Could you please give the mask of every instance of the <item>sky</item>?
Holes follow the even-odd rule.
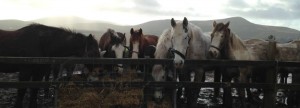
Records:
[[[26,21],[28,21],[46,17],[67,16],[75,16],[84,18],[90,20],[99,20],[121,25],[134,25],[153,20],[166,19],[174,18],[181,21],[185,16],[190,20],[210,20],[227,18],[232,17],[242,17],[254,23],[258,24],[276,26],[282,26],[300,30],[300,0],[0,0],[0,19],[16,19]]]

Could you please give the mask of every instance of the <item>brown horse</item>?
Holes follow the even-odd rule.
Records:
[[[144,35],[142,29],[140,28],[139,30],[135,30],[132,28],[131,27],[130,34],[131,32],[130,43],[130,49],[132,49],[131,59],[132,58],[144,58],[145,56],[144,52],[147,46],[154,45],[155,47],[158,41],[158,36],[152,35]],[[153,54],[154,56],[154,51]]]
[[[101,53],[105,53],[103,55],[104,58],[123,58],[124,52],[127,47],[125,46],[126,44],[126,40],[125,33],[115,32],[115,30],[111,29],[107,29],[107,30],[101,37],[99,41],[99,47],[101,51]],[[123,68],[122,64],[118,64],[116,69],[115,71],[119,72],[117,73],[121,73],[123,72]],[[104,66],[109,70],[107,71],[113,71],[113,66],[109,65]]]
[[[144,58],[148,56],[154,59],[155,47],[158,41],[158,36],[152,35],[144,35],[142,29],[140,28],[139,30],[135,30],[132,28],[131,27],[130,34],[131,32],[130,41],[130,52],[131,58],[137,59],[138,58]],[[142,69],[142,66],[139,66],[139,69]]]

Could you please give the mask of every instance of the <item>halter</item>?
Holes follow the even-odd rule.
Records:
[[[137,51],[132,51],[130,52],[139,54],[139,52]]]
[[[210,47],[217,49],[219,51],[221,51],[221,49],[213,45],[210,45]]]
[[[213,45],[210,45],[210,47],[214,48],[220,52],[221,52],[221,48],[217,47]],[[228,29],[226,29],[224,33],[226,34],[224,35],[227,35],[228,31],[229,32],[231,31]],[[224,36],[226,37],[228,36],[226,36]],[[212,42],[212,39],[211,40]]]
[[[168,49],[170,50],[169,51],[173,53],[173,54],[177,54],[178,55],[183,59],[187,58],[185,57],[187,53],[187,51],[189,47],[187,48],[185,54],[182,53],[177,50],[176,50],[173,48],[174,44],[173,46],[173,42],[171,39],[171,43],[172,47]],[[189,45],[190,43],[190,41],[191,39],[189,35],[187,35],[187,38],[189,38],[188,43]]]

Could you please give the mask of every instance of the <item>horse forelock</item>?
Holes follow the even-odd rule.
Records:
[[[141,34],[139,30],[134,30],[133,34],[132,32],[131,34],[131,38],[130,38],[132,42],[140,42],[141,40],[142,37],[143,39],[143,35],[142,31]]]

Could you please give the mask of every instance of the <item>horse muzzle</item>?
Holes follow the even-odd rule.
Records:
[[[162,88],[155,88],[158,89],[154,91],[154,101],[158,104],[162,103],[163,97],[163,93],[161,89]]]
[[[218,53],[221,53],[217,50],[213,48],[210,48],[209,51],[209,57],[213,59],[219,58],[220,54]]]
[[[174,60],[174,64],[175,68],[179,69],[183,68],[184,62],[183,60]]]

